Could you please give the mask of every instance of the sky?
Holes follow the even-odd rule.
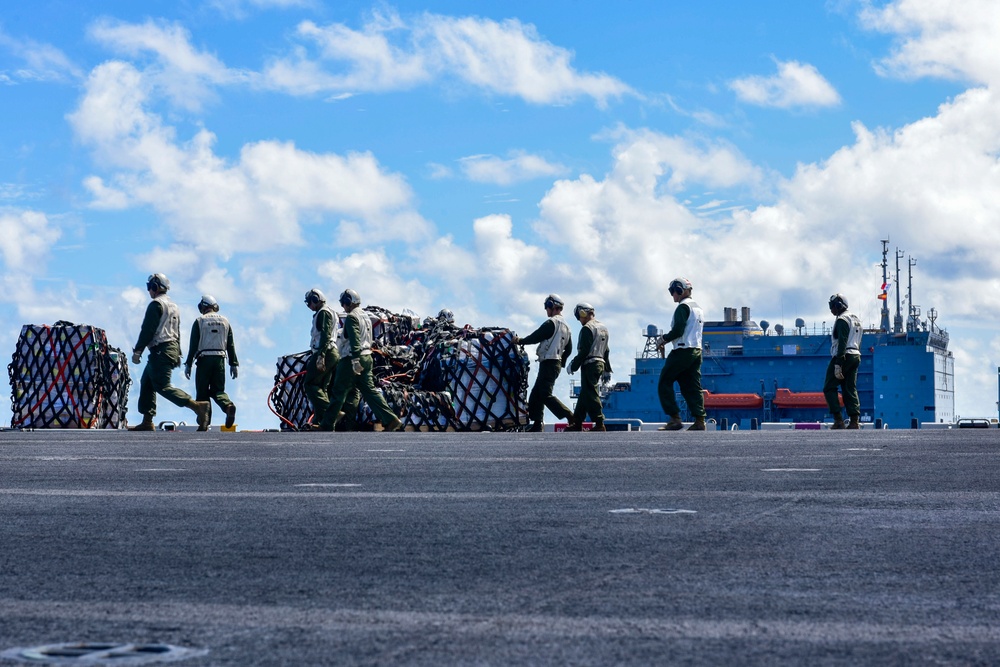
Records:
[[[202,293],[215,296],[234,329],[242,374],[228,385],[242,429],[275,428],[279,422],[265,407],[279,357],[308,348],[311,317],[302,295],[318,287],[333,301],[348,286],[367,304],[429,316],[449,307],[461,325],[506,327],[526,336],[544,319],[543,298],[557,292],[568,303],[589,302],[609,329],[615,380],[627,380],[648,323],[667,329],[674,306],[665,288],[676,275],[689,278],[708,319],[722,319],[723,308],[749,306],[753,317],[792,328],[796,317],[818,327],[830,324],[828,297],[841,292],[866,325],[879,324],[882,239],[889,239],[890,264],[899,248],[904,285],[913,258],[913,303],[949,332],[955,360],[956,412],[961,417],[996,417],[1000,328],[1000,4],[993,0],[657,1],[357,2],[350,0],[36,0],[0,8],[0,350],[12,354],[22,325],[68,321],[102,327],[115,347],[133,348],[147,303],[146,275],[163,272],[181,309],[184,345]],[[158,419],[191,421],[191,413],[159,399]],[[193,384],[177,372],[174,384],[193,392]],[[133,386],[128,420],[139,421]],[[10,407],[2,402],[0,424],[10,422]],[[556,391],[569,393],[565,374]]]

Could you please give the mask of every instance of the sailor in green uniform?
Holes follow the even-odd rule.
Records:
[[[543,430],[544,407],[548,408],[558,418],[567,419],[569,426],[573,426],[573,412],[553,394],[554,384],[572,351],[572,338],[570,330],[562,315],[564,301],[556,294],[550,294],[543,304],[548,318],[533,332],[524,338],[515,337],[514,344],[531,345],[537,344],[538,374],[528,398],[528,416],[532,423],[528,432],[539,432]]]
[[[188,354],[185,365],[185,377],[190,380],[193,363],[197,365],[195,374],[196,400],[208,402],[211,398],[226,414],[225,427],[230,430],[235,423],[236,407],[226,392],[226,362],[228,357],[230,376],[235,380],[238,376],[238,360],[236,354],[232,329],[227,318],[219,313],[219,303],[210,295],[203,295],[198,305],[201,316],[192,324]]]
[[[397,431],[402,429],[402,421],[389,407],[381,391],[374,386],[371,352],[373,333],[371,319],[362,308],[359,294],[354,289],[347,289],[340,296],[340,304],[348,313],[337,341],[340,358],[335,377],[329,406],[320,426],[321,430],[333,430],[337,420],[344,416],[341,410],[350,393],[358,389],[385,431]]]
[[[863,331],[862,324],[857,316],[848,312],[848,304],[846,298],[839,294],[834,294],[829,301],[830,311],[836,318],[832,333],[831,357],[826,374],[823,390],[829,409],[834,418],[833,429],[859,429],[860,404],[857,388],[857,377],[861,359],[860,347]],[[842,389],[843,401],[850,420],[845,426],[838,396],[838,388]]]
[[[135,431],[154,431],[153,418],[156,413],[156,397],[157,393],[176,405],[189,408],[195,412],[199,431],[207,431],[210,423],[211,407],[207,401],[194,401],[191,396],[182,390],[171,385],[172,369],[180,366],[181,358],[179,309],[167,296],[170,284],[165,275],[156,272],[148,277],[146,286],[151,300],[147,307],[137,342],[133,350],[132,361],[135,365],[141,363],[143,351],[148,348],[149,352],[146,365],[141,376],[138,409],[143,416],[142,422],[129,429]]]
[[[702,341],[704,320],[702,308],[691,299],[692,285],[686,278],[675,278],[670,284],[668,290],[677,306],[674,311],[671,329],[658,340],[657,347],[662,353],[667,343],[673,343],[673,348],[666,359],[658,382],[658,396],[664,412],[670,419],[660,430],[681,430],[683,426],[680,416],[680,410],[675,397],[674,385],[676,381],[694,419],[694,423],[688,430],[706,430],[704,399],[701,383]]]
[[[328,305],[325,295],[319,289],[312,289],[305,293],[305,302],[308,308],[313,311],[310,341],[311,353],[307,361],[305,375],[303,379],[305,393],[313,408],[312,426],[318,427],[325,414],[330,402],[330,389],[332,385],[337,364],[340,358],[336,345],[336,336],[338,325],[338,317]]]
[[[581,303],[574,308],[574,316],[582,325],[576,355],[571,362],[568,370],[571,374],[581,369],[580,394],[573,414],[573,424],[566,430],[581,431],[583,422],[588,414],[593,422],[592,431],[605,431],[603,408],[598,387],[602,381],[609,381],[611,370],[609,355],[609,335],[606,326],[596,320],[594,307],[589,304]]]

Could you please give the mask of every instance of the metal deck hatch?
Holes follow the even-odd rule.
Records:
[[[163,644],[145,644],[102,642],[70,642],[26,648],[12,648],[0,653],[1,658],[42,665],[75,665],[79,666],[116,665],[126,667],[175,661],[207,655],[208,649],[195,649]]]

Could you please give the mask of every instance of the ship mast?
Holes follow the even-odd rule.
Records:
[[[894,320],[894,325],[893,329],[894,333],[901,333],[903,330],[903,323],[901,306],[899,285],[900,273],[899,260],[905,254],[896,247],[896,269],[895,273],[896,295],[896,308]]]
[[[907,332],[915,332],[919,330],[920,326],[919,322],[920,312],[920,307],[913,304],[912,275],[912,269],[917,263],[916,258],[908,257],[908,280],[907,301],[908,305]]]
[[[887,297],[883,302],[881,313],[880,332],[889,333],[889,313]],[[888,281],[887,272],[887,256],[889,239],[881,240],[883,246],[881,268],[882,266],[882,273],[883,285],[886,285]]]

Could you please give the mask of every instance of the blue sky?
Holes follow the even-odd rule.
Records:
[[[914,302],[950,332],[956,360],[957,414],[971,417],[996,415],[1000,304],[1000,112],[995,83],[1000,84],[1000,6],[990,0],[966,0],[959,13],[933,0],[795,2],[630,2],[378,3],[311,0],[176,0],[165,2],[39,0],[0,10],[0,281],[0,349],[12,350],[22,324],[68,320],[103,327],[116,347],[132,348],[147,301],[144,278],[155,270],[169,275],[187,330],[201,294],[212,293],[234,325],[243,374],[230,388],[244,429],[276,426],[264,404],[279,356],[307,348],[310,313],[301,302],[304,291],[317,286],[333,298],[346,286],[358,290],[365,303],[427,315],[448,306],[461,324],[507,326],[525,335],[539,324],[545,294],[593,303],[611,331],[616,379],[626,379],[646,324],[666,325],[674,307],[664,288],[676,274],[692,279],[698,300],[714,320],[726,306],[751,306],[754,317],[775,323],[824,322],[829,293],[843,292],[866,324],[878,324],[881,238],[916,258]],[[187,419],[188,413],[161,402],[159,419]]]

